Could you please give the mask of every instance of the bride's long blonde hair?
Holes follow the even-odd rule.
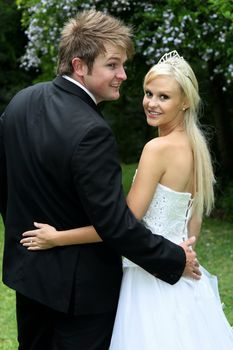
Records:
[[[146,75],[144,79],[144,86],[153,80],[157,75],[168,75],[174,77],[180,86],[182,91],[187,98],[190,106],[184,113],[184,126],[191,144],[194,160],[194,175],[196,192],[195,192],[193,208],[193,212],[202,217],[203,213],[209,215],[214,204],[214,190],[213,188],[215,181],[210,153],[208,147],[206,138],[201,129],[198,118],[200,110],[200,99],[197,79],[191,67],[183,58],[179,56],[177,52],[173,51],[176,55],[165,54],[159,63],[153,66]]]

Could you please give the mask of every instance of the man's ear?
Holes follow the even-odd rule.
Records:
[[[86,64],[81,58],[77,57],[76,57],[72,59],[73,73],[77,78],[81,78],[81,79],[87,74],[88,70],[88,68]]]

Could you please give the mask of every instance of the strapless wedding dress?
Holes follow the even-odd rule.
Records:
[[[123,262],[124,271],[118,308],[114,327],[110,350],[229,350],[233,350],[233,331],[224,314],[218,291],[217,278],[201,267],[202,277],[199,281],[182,277],[175,285],[171,285],[156,278],[124,257]],[[145,225],[154,233],[159,234],[178,244],[182,241],[183,237],[187,237],[187,223],[190,213],[191,201],[191,194],[178,192],[159,184],[150,206],[143,220]]]

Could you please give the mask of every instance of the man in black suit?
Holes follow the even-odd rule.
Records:
[[[114,320],[122,274],[121,255],[126,256],[149,272],[171,284],[177,283],[182,274],[199,279],[199,270],[195,260],[195,253],[189,249],[190,240],[178,246],[159,236],[151,234],[133,215],[126,204],[121,185],[121,170],[118,160],[115,139],[110,128],[103,118],[98,108],[98,102],[118,99],[120,86],[126,78],[124,63],[132,53],[131,30],[120,21],[101,12],[84,11],[68,22],[63,29],[59,52],[58,76],[51,82],[38,84],[20,91],[12,100],[1,117],[0,132],[0,207],[5,226],[5,242],[3,266],[3,282],[16,291],[19,350],[44,350],[48,349],[66,350],[103,350],[108,349]],[[32,228],[34,219],[40,222],[46,222],[61,230],[93,224],[104,243],[68,246],[37,252],[30,252],[20,244],[21,233]]]

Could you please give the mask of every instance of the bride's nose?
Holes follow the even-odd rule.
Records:
[[[159,102],[157,98],[154,96],[152,98],[148,100],[148,106],[151,107],[157,107],[159,103],[157,102]]]

